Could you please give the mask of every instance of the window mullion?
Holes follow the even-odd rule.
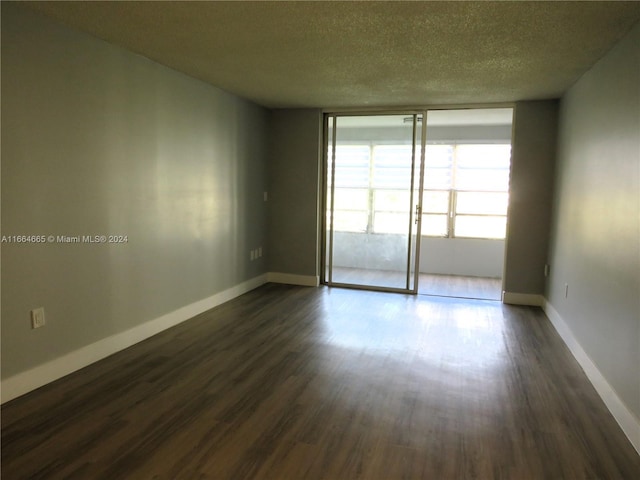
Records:
[[[451,180],[450,201],[449,205],[448,226],[448,238],[455,238],[455,219],[457,199],[456,181],[457,177],[457,144],[454,144],[452,150]]]
[[[455,238],[455,220],[457,200],[457,192],[454,188],[450,192],[450,202],[448,219],[449,223],[448,229],[449,233],[448,238]]]
[[[368,203],[368,212],[367,233],[370,234],[374,232],[374,214],[375,203],[374,176],[374,166],[375,162],[374,155],[374,143],[369,144],[370,149],[369,158],[369,180]]]

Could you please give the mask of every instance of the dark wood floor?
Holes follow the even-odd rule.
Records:
[[[502,288],[502,279],[498,278],[479,277],[469,276],[419,273],[418,294],[463,298],[491,300],[501,300]],[[348,268],[342,267],[334,267],[333,278],[334,283],[344,283],[364,285],[371,285],[379,287],[406,288],[406,272],[399,272],[384,270]]]
[[[380,479],[640,479],[640,459],[540,309],[484,302],[339,289],[267,285],[2,407],[2,479]]]

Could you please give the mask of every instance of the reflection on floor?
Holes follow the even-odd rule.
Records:
[[[501,300],[502,281],[500,278],[491,278],[450,275],[420,274],[418,294],[452,297],[492,300]],[[380,287],[406,288],[406,274],[403,272],[335,267],[333,271],[333,282],[338,283],[375,286]]]
[[[418,293],[423,294],[453,297],[493,300],[501,300],[502,278],[493,278],[445,275],[420,274]]]

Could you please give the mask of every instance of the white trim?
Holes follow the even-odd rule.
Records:
[[[319,286],[319,276],[313,276],[292,274],[275,272],[269,272],[267,275],[268,282],[277,283],[296,285],[305,286],[315,287]]]
[[[543,308],[547,316],[556,330],[580,365],[609,410],[616,420],[635,449],[640,455],[640,421],[626,406],[584,350],[565,321],[549,302],[545,301]]]
[[[543,296],[538,294],[532,294],[518,293],[503,291],[502,296],[502,302],[508,304],[516,305],[535,306],[543,306],[545,302]]]
[[[120,351],[178,324],[267,283],[268,274],[263,274],[228,289],[127,330],[103,339],[24,372],[15,375],[1,382],[1,402],[4,403],[29,392]]]

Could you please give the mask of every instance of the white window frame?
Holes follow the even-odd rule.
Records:
[[[456,234],[456,218],[460,216],[469,217],[495,217],[504,218],[506,225],[507,211],[503,214],[485,213],[457,213],[458,193],[500,193],[509,194],[509,187],[505,190],[460,190],[456,188],[456,172],[458,168],[458,157],[457,150],[459,146],[480,145],[480,142],[444,142],[439,144],[453,147],[453,156],[450,168],[451,174],[450,188],[424,188],[422,192],[448,192],[448,212],[432,212],[424,210],[427,206],[423,204],[423,229],[422,236],[434,238],[455,238],[494,239],[501,240],[505,238],[506,232],[504,236],[463,236]],[[372,234],[395,234],[399,232],[375,230],[375,219],[376,213],[404,213],[406,212],[382,211],[376,210],[375,199],[377,191],[393,191],[395,188],[374,188],[374,156],[375,146],[394,145],[393,143],[355,143],[346,145],[352,146],[369,147],[368,161],[369,165],[368,186],[358,185],[343,187],[334,186],[334,192],[340,189],[368,189],[368,196],[367,225],[365,230],[353,230],[336,228],[337,231]],[[425,233],[425,215],[447,215],[447,226],[445,235],[432,235]],[[334,215],[339,212],[359,212],[363,214],[364,210],[357,209],[334,208]],[[508,142],[492,143],[490,145],[510,145]]]

